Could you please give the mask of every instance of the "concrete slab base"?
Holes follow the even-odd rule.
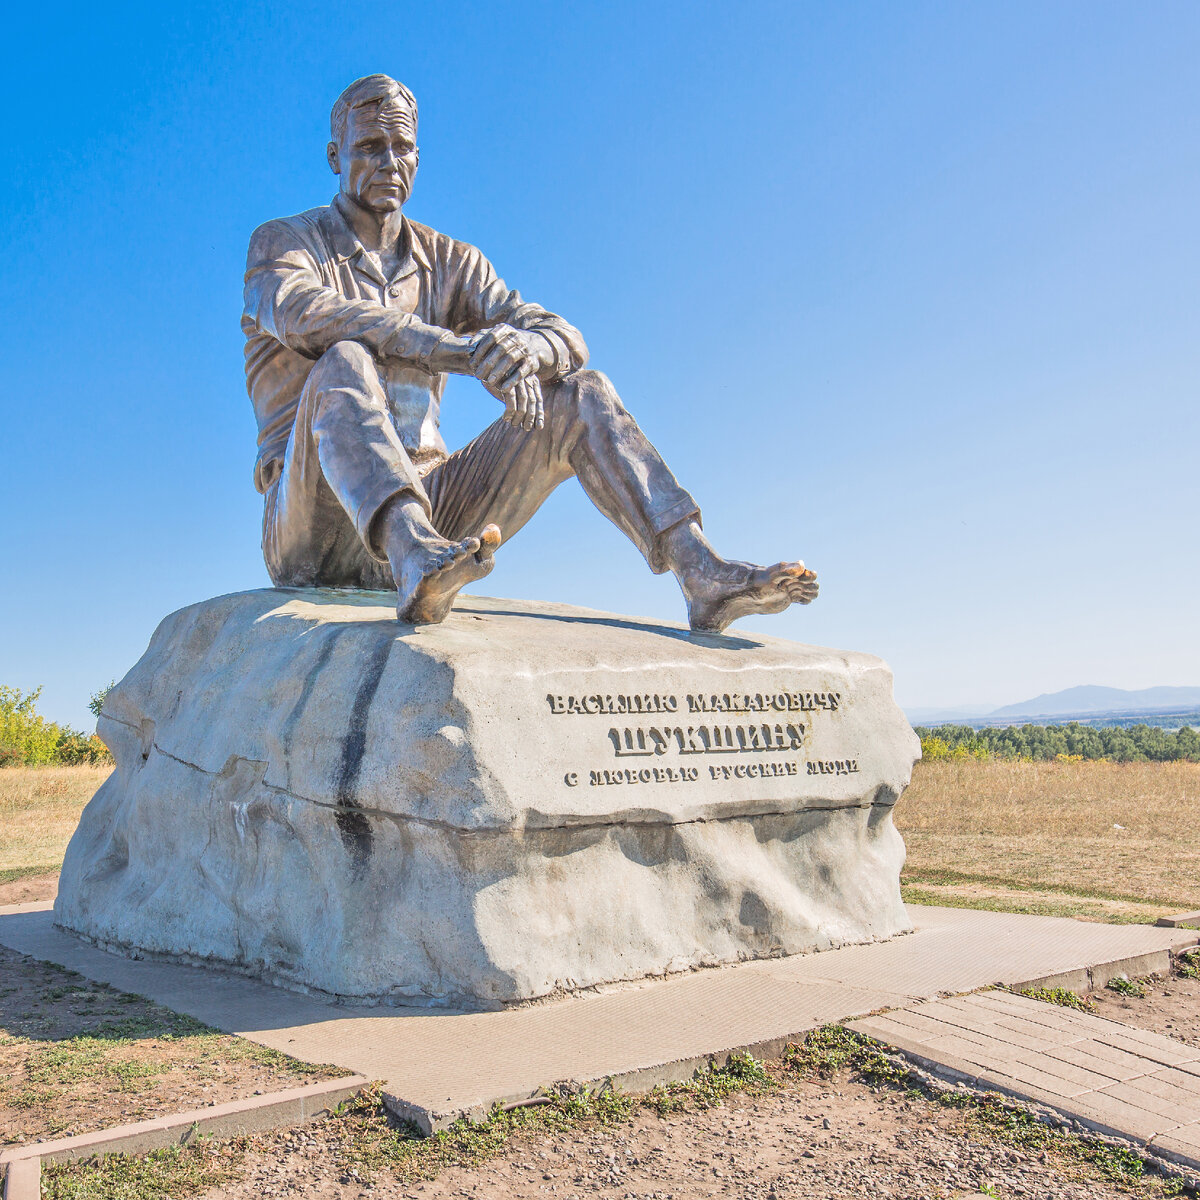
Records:
[[[482,1115],[493,1103],[524,1099],[554,1084],[593,1085],[609,1079],[630,1089],[690,1076],[697,1067],[743,1050],[765,1057],[819,1025],[997,984],[1105,979],[1116,973],[1144,974],[1167,969],[1170,952],[1195,943],[1195,931],[1095,924],[1063,919],[910,905],[915,932],[888,942],[699,971],[496,1012],[459,1013],[397,1008],[347,1008],[225,972],[112,955],[54,927],[46,904],[0,909],[0,944],[62,966],[306,1061],[330,1063],[383,1082],[396,1112],[430,1132],[463,1115]]]
[[[1101,1018],[1005,992],[990,991],[926,1003],[850,1022],[849,1027],[896,1048],[930,1071],[983,1088],[1034,1101],[1099,1132],[1135,1141],[1151,1153],[1194,1170],[1200,1170],[1200,1048]]]

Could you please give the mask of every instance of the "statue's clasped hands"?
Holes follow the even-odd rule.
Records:
[[[482,382],[487,390],[506,405],[503,420],[527,431],[544,427],[544,400],[537,372],[552,361],[552,351],[546,339],[534,332],[523,330],[504,324],[499,324],[483,332],[470,348],[469,359],[472,374]]]

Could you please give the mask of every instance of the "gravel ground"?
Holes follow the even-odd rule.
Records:
[[[241,1181],[205,1193],[207,1200],[317,1195],[335,1200],[388,1197],[436,1200],[461,1196],[490,1200],[569,1200],[573,1197],[610,1197],[614,1200],[676,1200],[730,1196],[766,1200],[862,1196],[911,1200],[988,1195],[1059,1200],[1105,1200],[1132,1194],[1090,1168],[1038,1150],[1018,1149],[981,1132],[964,1112],[898,1092],[875,1093],[862,1084],[844,1078],[835,1082],[797,1081],[765,1096],[734,1096],[719,1107],[661,1118],[643,1111],[623,1125],[583,1127],[567,1135],[536,1132],[515,1136],[503,1154],[474,1167],[447,1167],[433,1180],[405,1184],[383,1171],[351,1177],[339,1162],[341,1141],[334,1121],[281,1135],[254,1139]],[[1138,1188],[1141,1195],[1163,1195],[1157,1182]]]

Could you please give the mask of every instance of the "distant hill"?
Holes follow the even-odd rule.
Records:
[[[985,715],[990,719],[1094,713],[1172,711],[1200,708],[1200,687],[1157,687],[1135,690],[1089,685],[1067,689],[996,709]]]
[[[993,709],[987,706],[947,708],[912,708],[906,713],[914,725],[964,724],[978,727],[1026,723],[1064,723],[1076,720],[1086,724],[1126,725],[1139,722],[1175,727],[1182,724],[1195,725],[1200,708],[1200,687],[1159,687],[1131,690],[1093,685],[1082,685]]]

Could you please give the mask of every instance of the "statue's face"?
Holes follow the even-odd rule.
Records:
[[[382,213],[398,209],[406,202],[411,192],[417,168],[416,128],[411,112],[403,102],[390,101],[377,109],[365,107],[351,110],[341,142],[328,144],[329,165],[340,177],[340,191],[353,201],[366,208]]]

